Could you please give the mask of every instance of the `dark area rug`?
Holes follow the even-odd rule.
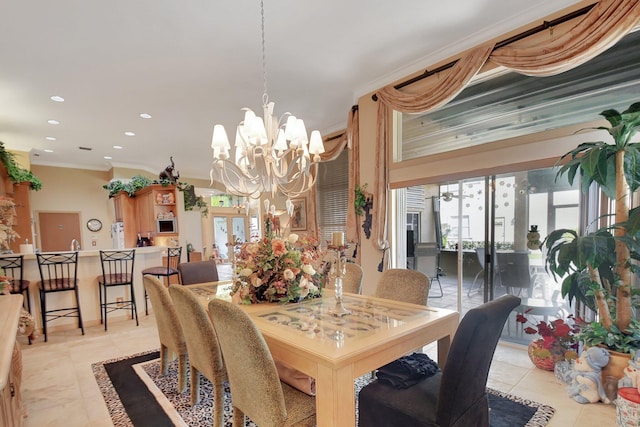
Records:
[[[115,427],[147,427],[183,425],[184,426],[210,426],[212,422],[212,386],[204,377],[201,384],[201,404],[190,406],[189,390],[182,394],[177,393],[177,362],[171,363],[169,373],[165,378],[159,375],[159,354],[156,350],[122,358],[110,360],[92,365],[93,371],[110,413]],[[552,407],[527,400],[488,388],[491,423],[491,427],[541,427],[546,425],[555,412]],[[225,387],[225,426],[231,427],[231,397],[228,387]],[[355,381],[356,395],[370,380],[368,374]],[[248,420],[246,426],[256,426]]]

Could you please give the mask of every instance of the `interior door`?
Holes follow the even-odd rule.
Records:
[[[80,212],[38,212],[38,221],[40,233],[40,250],[44,252],[69,251],[71,247],[72,240],[75,239],[82,243],[81,237],[80,216]]]

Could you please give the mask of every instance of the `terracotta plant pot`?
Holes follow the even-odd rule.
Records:
[[[565,359],[564,351],[558,351],[556,352],[543,348],[539,339],[531,342],[528,347],[528,354],[531,361],[537,368],[549,371],[553,371],[556,363]]]

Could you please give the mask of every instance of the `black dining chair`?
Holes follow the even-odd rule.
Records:
[[[47,330],[47,323],[53,320],[66,317],[78,317],[78,326],[81,330],[83,336],[85,332],[82,318],[78,290],[77,268],[78,262],[78,251],[72,252],[50,253],[40,253],[36,254],[37,261],[41,279],[38,283],[43,329],[45,343],[48,339]],[[47,309],[47,294],[63,292],[71,291],[75,296],[75,306],[53,309]]]
[[[119,310],[131,310],[131,318],[136,320],[136,326],[139,326],[133,281],[133,277],[135,254],[135,249],[129,250],[120,250],[100,251],[100,256],[102,271],[102,275],[97,277],[99,290],[101,324],[103,322],[105,331],[107,330],[107,314]],[[111,287],[129,287],[129,299],[125,299],[113,301],[109,301],[107,291]]]
[[[170,285],[171,277],[176,276],[179,278],[178,264],[180,263],[182,247],[171,247],[167,248],[166,265],[146,268],[142,271],[142,275],[151,275],[156,277],[162,281],[166,279],[164,282],[167,287]],[[148,295],[145,288],[144,292],[145,306],[145,314],[148,315]]]
[[[450,427],[489,427],[489,410],[486,383],[493,356],[507,318],[513,309],[520,305],[520,298],[512,295],[506,295],[468,311],[462,320],[452,341],[446,362],[442,371],[408,388],[398,389],[377,380],[364,387],[359,394],[359,426],[364,427],[423,427],[427,426]]]
[[[208,282],[214,282],[219,280],[217,266],[214,260],[208,260],[204,261],[195,261],[184,263],[178,263],[178,270],[180,274],[180,284],[185,285]]]

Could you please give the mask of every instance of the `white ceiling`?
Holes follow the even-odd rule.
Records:
[[[159,173],[173,158],[182,178],[208,178],[211,158],[210,140],[213,124],[222,122],[230,135],[242,116],[240,109],[246,106],[260,113],[263,89],[259,0],[210,1],[194,0],[115,0],[99,2],[83,0],[3,0],[0,4],[0,139],[7,148],[30,152],[31,163],[105,170],[115,167],[133,167]],[[308,130],[319,129],[323,134],[345,128],[348,111],[361,95],[464,50],[578,2],[574,0],[410,0],[381,1],[349,0],[297,1],[265,0],[266,66],[269,96],[279,116],[286,111],[304,119]],[[55,94],[66,98],[63,104],[48,99]],[[153,119],[140,119],[139,113],[150,113]],[[60,125],[48,125],[49,118],[60,121]],[[125,131],[136,132],[134,137],[124,136]],[[93,148],[89,151],[79,150],[79,146]]]

